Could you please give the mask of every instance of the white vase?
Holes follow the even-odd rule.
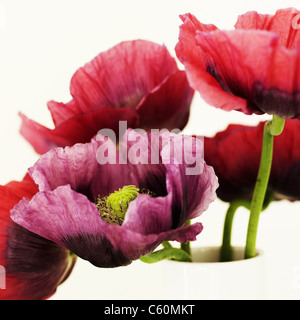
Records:
[[[197,248],[192,248],[193,263],[166,260],[163,263],[164,277],[166,288],[166,298],[174,300],[261,300],[266,299],[267,290],[265,262],[265,253],[258,249],[256,257],[249,259],[243,259],[244,251],[243,247],[233,247],[233,261],[227,262],[219,262],[220,251],[220,247],[202,247]]]

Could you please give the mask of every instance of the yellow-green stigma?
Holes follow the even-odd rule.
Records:
[[[145,194],[149,195],[154,198],[155,194],[149,190],[145,189],[144,188],[140,189],[133,185],[129,185],[123,187],[107,196],[101,197],[99,195],[95,202],[99,212],[101,218],[108,223],[112,224],[121,225],[123,223],[125,216],[127,210],[130,202],[134,200],[139,194]]]
[[[124,219],[127,210],[130,202],[134,200],[139,194],[140,190],[133,185],[129,185],[122,188],[121,188],[108,196],[107,201],[106,200],[107,207],[111,208],[117,216]]]
[[[118,217],[110,207],[107,207],[107,196],[101,198],[100,196],[96,199],[95,203],[98,209],[101,219],[110,224],[122,225],[124,219],[120,217]]]

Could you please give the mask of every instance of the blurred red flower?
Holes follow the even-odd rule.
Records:
[[[262,135],[263,137],[264,122],[261,122],[257,127],[238,125],[230,125],[227,129],[222,132],[217,133],[214,137],[205,137],[205,162],[213,167],[219,180],[219,187],[217,190],[217,194],[220,199],[227,202],[231,202],[237,199],[242,199],[251,200],[257,176],[260,160]],[[286,119],[285,128],[282,134],[274,138],[274,151],[268,191],[273,193],[274,200],[286,199],[291,201],[300,200],[300,140],[298,139],[300,132],[300,123],[298,119]]]
[[[20,226],[11,220],[10,215],[10,210],[24,197],[31,199],[39,190],[27,173],[22,182],[13,181],[4,186],[0,186],[0,265],[5,272],[1,272],[1,284],[5,283],[5,287],[0,286],[0,300],[39,300],[46,299],[53,295],[60,284],[67,279],[71,272],[76,260],[76,255],[71,255],[69,251],[55,243],[41,237]]]

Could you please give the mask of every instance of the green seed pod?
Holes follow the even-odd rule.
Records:
[[[133,185],[129,185],[122,188],[121,188],[108,196],[107,200],[106,205],[111,208],[118,217],[124,218],[130,202],[136,198],[139,194],[139,189],[137,188]]]

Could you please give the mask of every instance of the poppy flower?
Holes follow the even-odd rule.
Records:
[[[32,198],[38,191],[37,186],[27,174],[21,182],[14,181],[0,187],[0,193],[1,197],[0,206],[0,245],[1,249],[0,258],[0,266],[3,273],[0,272],[0,300],[39,300],[49,298],[56,290],[59,285],[68,278],[72,270],[76,260],[76,256],[72,255],[64,248],[31,232],[12,221],[10,217],[10,211],[23,197]]]
[[[89,143],[54,149],[43,155],[29,171],[32,178],[39,187],[39,191],[31,200],[25,199],[15,206],[11,213],[12,219],[25,228],[66,248],[81,258],[89,261],[95,266],[109,268],[128,265],[134,260],[150,253],[164,241],[177,241],[182,243],[196,239],[204,226],[198,222],[185,227],[186,222],[200,215],[216,197],[217,179],[212,168],[206,165],[202,157],[203,141],[187,136],[159,132],[143,133],[128,129],[117,147],[111,140],[99,135]],[[182,153],[183,141],[185,146],[191,145]],[[189,169],[196,169],[195,174],[190,174]]]
[[[24,138],[28,140],[38,154],[42,154],[55,147],[71,146],[75,144],[88,142],[97,134],[100,129],[106,128],[111,129],[118,133],[119,127],[119,121],[127,121],[128,128],[157,129],[183,129],[188,121],[191,103],[194,92],[189,85],[184,71],[178,69],[175,59],[171,56],[165,46],[144,40],[137,40],[133,41],[125,41],[98,55],[93,60],[77,70],[71,79],[70,90],[72,100],[66,103],[51,101],[47,103],[55,126],[54,130],[47,128],[21,114],[22,122],[20,131]]]
[[[216,26],[203,24],[196,19],[192,14],[186,14],[181,16],[183,23],[180,28],[179,42],[176,46],[176,54],[180,61],[184,64],[191,86],[200,93],[203,98],[208,104],[227,111],[236,110],[248,114],[268,114],[275,115],[281,118],[300,118],[300,84],[299,80],[300,32],[296,24],[300,12],[292,8],[279,10],[273,15],[262,15],[255,12],[249,12],[239,17],[235,26],[235,30],[226,31],[218,29]]]
[[[262,121],[257,127],[238,125],[229,125],[227,129],[218,133],[213,137],[205,137],[205,160],[209,165],[213,166],[218,177],[220,186],[217,191],[218,197],[222,200],[228,202],[238,199],[242,199],[251,200],[259,168],[264,124]],[[298,119],[286,119],[285,128],[282,134],[274,138],[274,148],[272,165],[268,187],[268,191],[273,193],[274,200],[286,199],[291,201],[300,200],[300,143],[298,138],[300,133],[300,123]]]

